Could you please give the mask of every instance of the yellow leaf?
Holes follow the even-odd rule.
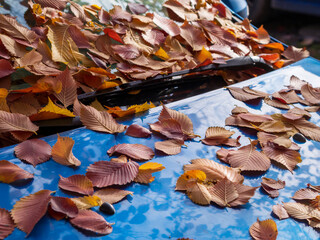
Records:
[[[130,109],[124,110],[117,106],[115,107],[109,107],[105,106],[109,109],[106,111],[116,117],[123,117],[127,116],[132,115],[135,113],[135,109]]]
[[[6,98],[8,94],[8,90],[4,88],[0,88],[0,99],[5,98]]]
[[[100,197],[94,195],[92,196],[87,196],[76,198],[71,198],[71,200],[75,203],[79,210],[80,209],[88,209],[96,206],[100,206],[102,203]]]
[[[33,13],[37,15],[43,14],[42,13],[42,9],[40,4],[33,4],[32,9]]]
[[[91,7],[97,10],[100,10],[101,8],[101,7],[95,4],[91,5]]]
[[[202,49],[198,55],[197,56],[197,60],[201,63],[202,63],[208,59],[211,60],[213,59],[211,53],[203,47],[202,48]]]
[[[97,89],[97,91],[106,89],[115,87],[119,85],[118,83],[109,81],[104,81]]]
[[[157,107],[151,102],[149,103],[145,102],[144,104],[138,105],[133,105],[127,108],[129,109],[126,110],[135,109],[135,113],[143,112],[149,110],[151,108]]]
[[[163,60],[168,60],[170,58],[168,54],[166,53],[164,49],[160,47],[160,48],[153,54]]]
[[[156,171],[160,171],[166,168],[162,165],[162,164],[154,162],[148,162],[143,164],[139,167],[139,171],[145,171],[149,170]]]
[[[187,180],[193,179],[197,179],[199,182],[203,182],[206,178],[206,174],[203,171],[199,170],[189,170],[191,171],[187,171],[182,175],[181,176],[181,177]]]
[[[38,113],[31,116],[30,117],[31,121],[35,121],[44,120],[61,118],[66,117],[75,117],[75,115],[67,109],[61,108],[56,105],[52,102],[50,98],[48,98],[48,104],[44,107],[41,109],[40,109]]]

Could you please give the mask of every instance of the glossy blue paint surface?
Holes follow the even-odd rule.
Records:
[[[245,176],[244,184],[252,186],[259,186],[263,176],[286,181],[286,187],[280,191],[280,197],[272,199],[258,189],[248,204],[238,208],[220,208],[215,205],[205,206],[199,206],[190,201],[185,193],[174,191],[176,180],[183,172],[182,167],[192,159],[199,158],[207,158],[220,162],[216,157],[216,152],[220,147],[207,146],[198,141],[188,141],[180,154],[173,156],[157,156],[150,161],[162,163],[167,169],[155,174],[156,180],[148,185],[133,183],[120,188],[133,191],[134,195],[114,205],[117,214],[111,216],[103,215],[108,222],[115,223],[113,231],[109,236],[90,237],[94,239],[175,239],[183,237],[201,240],[222,239],[249,239],[249,228],[256,220],[258,216],[260,220],[272,218],[276,221],[279,233],[278,240],[297,239],[319,239],[319,233],[304,223],[289,219],[280,221],[271,215],[272,206],[278,203],[290,201],[295,191],[306,186],[306,184],[320,185],[320,143],[312,141],[301,144],[300,152],[303,160],[293,174],[286,170],[273,166],[265,173],[259,176]],[[61,136],[68,136],[73,138],[75,142],[73,153],[82,163],[79,168],[75,169],[60,165],[51,160],[35,167],[23,163],[13,155],[13,147],[4,148],[0,150],[0,160],[5,159],[16,164],[35,175],[33,182],[26,186],[18,188],[8,184],[0,183],[0,207],[11,210],[16,201],[25,196],[43,189],[56,191],[55,196],[62,196],[73,197],[61,191],[58,187],[59,174],[66,177],[76,174],[84,174],[87,167],[92,163],[99,160],[110,160],[106,153],[109,148],[118,143],[142,143],[154,149],[154,143],[160,140],[156,135],[148,139],[138,139],[126,136],[122,133],[116,136],[108,134],[99,133],[82,128],[62,133]],[[247,105],[232,98],[227,90],[221,89],[173,103],[167,106],[173,109],[178,110],[188,115],[194,123],[194,132],[204,137],[206,129],[210,126],[224,126],[224,120],[231,112],[235,105],[247,107],[250,112],[270,114],[281,111],[264,104],[257,106]],[[315,86],[320,87],[320,65],[319,61],[309,58],[285,68],[239,84],[240,87],[250,85],[254,88],[270,93],[282,89],[284,85],[288,85],[290,76],[295,75],[310,82]],[[64,220],[56,221],[46,215],[36,226],[27,239],[36,240],[88,239],[88,237],[71,226],[69,222]],[[136,123],[146,127],[157,120],[161,108],[156,108],[145,114],[124,122],[126,124]],[[254,135],[246,135],[234,127],[226,127],[236,132],[235,136],[241,135],[241,145],[250,143],[247,137],[254,138]],[[26,234],[17,229],[7,239],[24,239]],[[312,113],[311,122],[320,124],[320,119],[318,113]],[[51,146],[56,142],[57,135],[44,138]]]

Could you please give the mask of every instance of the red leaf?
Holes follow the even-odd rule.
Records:
[[[180,34],[180,27],[173,21],[169,19],[162,17],[155,13],[154,12],[153,21],[154,23],[162,29],[168,34],[171,36],[175,36]]]
[[[15,225],[10,215],[10,212],[7,210],[3,208],[0,208],[0,239],[4,239],[14,231]]]
[[[50,201],[50,205],[52,209],[53,210],[59,213],[63,213],[64,214],[70,218],[73,218],[77,216],[78,214],[78,209],[76,205],[71,199],[64,197],[52,197]]]
[[[110,234],[112,231],[112,227],[102,216],[95,212],[90,210],[79,210],[79,211],[78,215],[74,219],[70,219],[70,223],[75,226],[82,229],[100,234],[105,235]]]
[[[15,71],[14,70],[10,62],[4,59],[0,59],[0,78],[2,78],[11,74]]]
[[[59,183],[58,186],[63,189],[69,191],[78,193],[86,195],[92,195],[94,191],[93,186],[93,185],[90,179],[83,175],[72,175],[71,177],[65,178],[61,176],[60,177]]]
[[[44,141],[40,139],[32,139],[23,142],[18,145],[14,148],[15,154],[18,158],[27,162],[35,166],[41,163],[45,162],[49,160],[51,156],[51,146],[47,143]]]
[[[42,190],[35,193],[22,198],[16,202],[11,212],[12,217],[15,223],[19,229],[23,231],[29,235],[37,223],[45,214],[47,210],[49,201],[50,201],[51,197],[50,195],[53,191],[46,190]]]
[[[154,154],[153,150],[150,148],[144,145],[140,144],[119,144],[110,148],[107,152],[111,157],[114,153],[121,154],[125,155],[136,160],[149,160],[153,158]]]
[[[92,182],[94,186],[99,187],[104,187],[116,184],[119,185],[123,185],[133,181],[137,174],[139,169],[139,165],[135,162],[130,160],[125,163],[120,162],[104,161],[100,161],[90,165],[87,169],[86,175]]]
[[[148,129],[136,124],[131,124],[127,129],[125,134],[132,137],[142,138],[146,138],[151,136],[151,132]]]
[[[104,33],[114,40],[124,44],[120,36],[113,30],[109,28],[106,28],[102,31],[104,31]]]
[[[22,169],[16,165],[6,160],[0,160],[0,182],[8,183],[12,183],[19,180],[32,179],[34,175]]]

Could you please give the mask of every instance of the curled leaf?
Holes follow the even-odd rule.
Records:
[[[45,162],[49,160],[51,156],[51,146],[47,143],[44,141],[40,139],[32,139],[23,142],[19,144],[14,148],[15,154],[18,158],[27,162],[35,166],[41,163]]]
[[[61,176],[60,177],[59,183],[58,186],[63,189],[69,191],[78,193],[86,195],[92,195],[94,191],[93,186],[93,185],[90,179],[89,179],[84,175],[72,175],[71,177],[65,178]]]
[[[49,201],[50,201],[52,191],[46,190],[42,190],[22,198],[14,204],[11,214],[14,221],[18,228],[29,235],[37,223],[45,214],[47,210]]]
[[[78,214],[75,218],[71,219],[70,220],[71,224],[79,228],[89,231],[104,235],[110,234],[112,231],[112,227],[102,216],[95,212],[90,210],[80,210]]]
[[[34,175],[22,169],[16,165],[6,160],[1,160],[0,163],[0,182],[8,183],[12,183],[19,180],[32,179]]]
[[[269,219],[262,221],[260,221],[258,217],[257,222],[256,222],[252,225],[251,226],[249,230],[250,234],[254,240],[276,240],[278,233],[277,226],[273,219]]]
[[[204,143],[204,144],[212,146],[220,145],[224,145],[232,147],[240,146],[239,139],[240,138],[234,139],[229,138],[235,133],[232,131],[226,130],[225,128],[219,127],[209,127],[206,132],[205,139],[200,140]]]
[[[274,198],[279,196],[279,194],[278,190],[284,188],[285,186],[285,182],[280,180],[276,180],[269,178],[263,177],[262,179],[261,186],[269,195],[270,197]]]
[[[99,187],[104,187],[116,184],[119,185],[123,185],[128,183],[134,180],[138,173],[139,165],[135,162],[130,160],[124,163],[122,162],[100,161],[90,165],[87,169],[86,175],[92,182],[94,186]]]
[[[106,188],[96,191],[94,194],[94,196],[98,196],[101,200],[103,202],[107,202],[111,204],[117,203],[118,202],[128,195],[133,195],[133,192],[119,189],[111,188]]]
[[[287,212],[284,207],[280,204],[276,204],[278,205],[274,205],[272,208],[272,211],[280,220],[289,218],[289,216]]]
[[[130,125],[127,129],[125,134],[129,136],[140,138],[143,138],[150,137],[151,133],[148,129],[136,124],[131,124],[133,125]]]
[[[149,160],[153,158],[154,154],[153,150],[150,148],[144,145],[140,144],[119,144],[110,148],[107,152],[111,157],[114,153],[125,155],[136,160]]]
[[[75,142],[72,138],[68,137],[60,137],[60,135],[58,135],[58,137],[57,141],[53,147],[52,148],[52,156],[53,160],[60,164],[70,166],[80,166],[81,162],[73,155],[72,150],[73,147]]]

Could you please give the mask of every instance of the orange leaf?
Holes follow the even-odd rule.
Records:
[[[33,179],[33,174],[30,173],[22,169],[18,166],[6,160],[1,160],[0,163],[0,182],[8,183],[12,183],[19,180]]]
[[[97,196],[83,196],[85,197],[71,198],[71,199],[76,205],[79,210],[82,209],[88,209],[93,207],[100,206],[102,203],[101,199]]]
[[[97,88],[97,92],[98,91],[106,89],[113,88],[119,85],[118,83],[109,81],[105,81]]]
[[[257,222],[256,222],[252,225],[251,226],[249,230],[250,234],[254,240],[267,240],[265,239],[272,240],[276,240],[278,233],[277,226],[273,219],[269,219],[262,221],[260,221],[258,217]]]
[[[135,109],[130,109],[124,110],[119,107],[111,107],[105,106],[108,108],[107,112],[115,116],[116,117],[122,117],[129,116],[135,114]]]
[[[165,61],[170,59],[169,55],[168,55],[162,47],[161,47],[153,54],[163,60],[165,60]]]
[[[19,229],[23,231],[29,235],[37,223],[45,214],[47,212],[48,204],[51,198],[50,193],[51,195],[52,191],[46,190],[42,190],[35,193],[22,198],[16,202],[12,209],[11,214],[15,223]]]
[[[190,184],[197,182],[201,183],[205,181],[206,179],[206,175],[203,171],[199,170],[191,170],[187,171],[182,175],[179,177],[177,181],[175,190],[187,190],[188,188],[189,183],[192,183]]]
[[[153,182],[155,178],[155,177],[152,176],[152,173],[160,171],[161,171],[166,168],[161,164],[154,162],[148,162],[146,163],[141,165],[139,168],[138,174],[134,180],[135,182],[147,184]]]
[[[60,164],[68,166],[80,166],[81,162],[73,155],[72,150],[74,144],[74,140],[72,138],[68,137],[60,137],[60,135],[58,135],[58,137],[57,141],[53,147],[52,148],[52,156],[53,160]]]
[[[113,30],[109,28],[106,28],[103,30],[105,34],[114,40],[124,44],[120,36]]]
[[[282,51],[284,51],[284,47],[281,43],[273,42],[272,43],[266,44],[263,45],[263,47],[271,49],[276,49]]]
[[[202,48],[200,52],[199,54],[198,52],[197,59],[200,63],[206,62],[204,61],[208,60],[212,60],[213,59],[211,53],[202,46]]]

